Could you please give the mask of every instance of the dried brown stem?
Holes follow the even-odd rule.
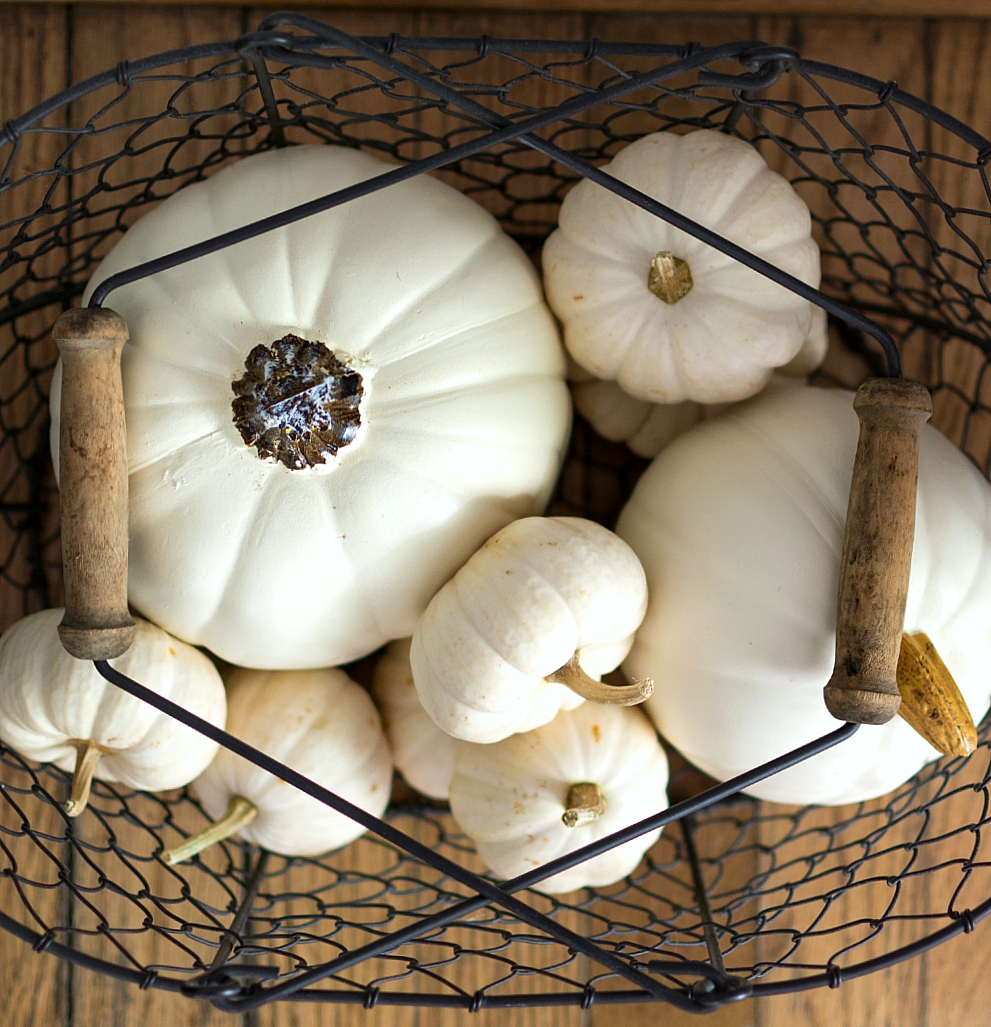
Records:
[[[89,799],[94,773],[99,760],[106,750],[91,740],[70,739],[69,741],[78,751],[72,781],[70,797],[63,807],[68,817],[78,817],[85,809]]]
[[[948,755],[970,755],[977,747],[977,732],[966,701],[928,636],[922,633],[911,635],[905,633],[902,637],[896,676],[901,702],[898,712],[903,719],[939,752]]]
[[[645,679],[625,686],[608,684],[595,680],[580,667],[577,652],[567,663],[546,677],[547,681],[563,684],[587,700],[605,704],[627,706],[638,705],[647,699],[653,691],[653,680]]]
[[[601,790],[597,784],[586,782],[571,785],[567,794],[565,811],[562,815],[562,821],[567,827],[572,828],[591,823],[599,819],[605,811],[605,802]]]
[[[675,304],[692,289],[693,283],[688,262],[676,257],[669,251],[660,251],[653,258],[648,277],[648,289],[660,299],[669,304]]]

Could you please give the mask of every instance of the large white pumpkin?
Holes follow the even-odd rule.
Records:
[[[513,519],[543,510],[560,463],[571,417],[561,347],[532,264],[481,207],[441,182],[423,176],[113,291],[106,303],[126,319],[131,336],[122,357],[128,440],[130,504],[130,600],[146,615],[189,642],[205,645],[230,662],[262,668],[308,668],[347,662],[411,631],[431,596],[487,537]],[[99,267],[86,291],[116,272],[388,171],[391,166],[346,147],[295,147],[253,156],[179,192],[134,225]],[[59,376],[52,389],[53,438],[58,440]]]
[[[722,781],[830,732],[839,725],[824,708],[823,691],[833,667],[840,552],[859,427],[849,391],[797,388],[765,394],[683,435],[668,446],[645,473],[619,520],[617,530],[638,555],[648,574],[649,609],[624,668],[628,674],[653,676],[656,688],[646,707],[662,733],[695,764]],[[974,465],[928,424],[921,437],[916,529],[904,631],[929,635],[957,683],[976,723],[988,709],[991,680],[991,490]],[[851,740],[751,788],[752,795],[781,802],[842,804],[890,792],[939,754],[899,716],[884,726],[863,726]]]

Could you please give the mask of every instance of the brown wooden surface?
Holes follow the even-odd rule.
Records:
[[[468,0],[459,4],[452,0],[418,0],[417,8],[451,11],[517,10],[525,12],[598,12],[610,14],[638,11],[654,14],[691,12],[692,16],[715,14],[780,14],[801,16],[820,15],[855,17],[880,17],[901,18],[911,16],[948,18],[991,17],[991,0],[943,0],[937,7],[929,0],[553,0]],[[240,0],[163,0],[175,6],[241,7]],[[412,6],[399,0],[366,0],[362,7],[392,10]],[[323,9],[348,9],[353,7],[353,0],[327,0]],[[125,3],[131,7],[151,6],[150,0],[105,0],[107,5]],[[295,9],[313,6],[305,0],[286,0],[278,9]],[[18,4],[22,0],[0,0],[0,6]],[[35,0],[61,7],[63,0]],[[73,0],[79,4],[90,3],[94,0]]]
[[[932,100],[985,134],[991,136],[991,89],[987,84],[991,36],[991,0],[949,0],[936,10],[930,0],[692,0],[490,0],[487,10],[449,11],[451,0],[421,0],[418,10],[391,11],[400,0],[367,0],[360,12],[343,4],[308,10],[353,32],[499,36],[720,42],[749,36],[799,47],[805,56],[860,69]],[[990,928],[985,925],[897,968],[844,983],[841,987],[736,1004],[702,1019],[655,1006],[599,1006],[586,1013],[573,1009],[482,1013],[469,1021],[487,1027],[680,1027],[690,1022],[722,1027],[954,1027],[985,1022],[991,1001]],[[232,38],[256,25],[262,9],[205,2],[169,8],[138,2],[124,6],[0,3],[0,121],[16,116],[67,84],[131,58],[199,41]],[[103,1027],[215,1027],[222,1023],[246,1027],[325,1027],[366,1023],[371,1027],[412,1027],[469,1022],[465,1014],[284,1004],[262,1013],[233,1017],[156,990],[142,991],[38,953],[10,935],[0,931],[0,962],[5,968],[2,1027]],[[19,870],[38,882],[31,899],[42,920],[56,898],[52,859],[26,841],[19,850]],[[930,169],[938,190],[952,202],[979,205],[983,197],[973,179],[962,178],[953,165],[944,163]],[[987,363],[971,346],[944,355],[945,371],[966,383]],[[963,412],[948,397],[933,419],[957,441],[963,440]],[[935,819],[947,830],[974,811],[965,796],[941,805]],[[35,135],[21,159],[46,167],[53,142]],[[987,455],[991,432],[972,429],[965,443],[978,460]],[[841,922],[856,917],[865,897],[855,890],[834,913]],[[22,906],[7,878],[0,880],[0,908],[15,914]],[[938,902],[924,876],[914,882],[913,903]],[[900,943],[918,936],[918,927],[894,924],[891,931]],[[57,835],[59,818],[51,811],[32,826]],[[935,128],[931,146],[946,152],[953,149]],[[842,812],[818,813],[827,828]],[[961,896],[961,908],[984,897],[976,894]],[[921,351],[912,357],[923,368],[928,357]],[[935,224],[934,232],[952,233],[951,226]],[[135,904],[129,915],[143,917],[144,909]],[[18,611],[3,608],[4,624]]]

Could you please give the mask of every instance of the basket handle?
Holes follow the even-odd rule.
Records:
[[[932,414],[932,401],[927,388],[918,382],[902,378],[880,378],[866,381],[858,391],[853,404],[861,421],[843,541],[837,611],[836,658],[833,673],[823,692],[829,713],[841,720],[863,724],[885,724],[897,713],[901,701],[896,676],[906,604],[914,538],[919,444],[922,427]]]
[[[52,331],[62,359],[61,413],[59,447],[61,539],[64,575],[65,613],[58,630],[63,646],[75,658],[90,660],[109,660],[128,650],[136,628],[127,606],[128,516],[128,489],[125,424],[120,358],[129,331],[119,314],[104,308],[73,308],[62,314]]]

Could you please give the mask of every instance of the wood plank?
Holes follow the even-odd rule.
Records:
[[[715,14],[823,15],[847,18],[880,17],[900,18],[907,17],[974,18],[991,16],[991,2],[987,0],[946,0],[937,10],[926,0],[775,0],[540,0],[536,9],[543,12],[576,11],[618,14],[634,11],[690,15]],[[465,0],[457,8],[533,11],[535,6],[525,0]],[[241,6],[238,0],[153,0],[175,6]],[[452,9],[454,0],[417,0],[416,7],[422,9]],[[364,8],[396,9],[398,0],[366,0]],[[323,6],[329,9],[354,7],[354,0],[328,0]],[[283,9],[312,5],[299,0],[286,0]],[[150,0],[123,0],[130,7],[146,6]],[[92,4],[101,0],[69,0],[74,4]],[[0,0],[0,5],[14,5],[24,0]],[[65,0],[32,0],[41,3],[61,4]],[[121,0],[105,0],[109,4],[120,4]]]
[[[149,208],[135,203],[146,188],[156,195],[168,195],[199,163],[213,158],[235,118],[224,113],[200,123],[201,139],[175,144],[187,134],[189,120],[168,116],[170,109],[183,116],[203,108],[217,109],[237,98],[238,81],[208,82],[177,93],[181,83],[164,75],[154,79],[134,79],[123,88],[116,83],[73,104],[71,119],[78,125],[92,118],[101,131],[84,140],[73,155],[75,168],[126,149],[129,155],[106,167],[74,176],[75,195],[94,190],[78,235],[88,251],[101,256],[117,238],[116,222],[129,224]],[[91,904],[76,901],[73,914],[79,947],[101,958],[126,966],[192,967],[195,954],[208,963],[213,949],[175,934],[176,918],[195,923],[204,918],[182,898],[179,878],[152,858],[153,838],[144,828],[122,816],[108,797],[106,821],[87,814],[79,829],[89,831],[93,866],[77,858],[74,873],[78,888],[92,888]],[[122,57],[130,59],[199,42],[237,38],[242,28],[241,12],[233,8],[103,8],[82,6],[72,9],[71,78],[76,82],[115,66]],[[107,1023],[167,1022],[175,1027],[198,1027],[243,1022],[243,1017],[232,1018],[207,1003],[186,1000],[157,989],[144,990],[102,974],[78,970],[72,981],[73,1027],[94,1027]],[[222,910],[231,899],[195,868],[190,873],[194,898]],[[154,816],[155,800],[135,799],[141,818]],[[96,191],[99,175],[121,187],[115,195]],[[175,179],[158,183],[166,163],[178,173]],[[100,872],[123,891],[100,887]],[[203,64],[167,71],[189,73],[208,67]],[[137,128],[148,115],[162,115],[158,121]]]
[[[899,947],[926,933],[923,923],[913,919],[888,923],[877,933],[870,920],[882,917],[895,895],[884,879],[901,871],[908,856],[896,852],[867,862],[857,876],[858,885],[848,889],[843,867],[861,855],[851,843],[858,833],[857,825],[844,826],[851,809],[812,810],[801,816],[801,831],[775,856],[785,864],[770,877],[761,897],[773,919],[762,939],[762,957],[772,964],[785,958],[794,970],[773,970],[765,979],[771,981],[806,975],[835,957],[841,967]],[[828,19],[776,19],[759,20],[757,37],[797,47],[805,57],[852,68],[869,69],[874,78],[897,81],[900,87],[921,96],[926,94],[926,26],[915,20],[838,23]],[[917,959],[895,969],[846,982],[836,991],[822,988],[759,1001],[761,1027],[798,1027],[840,1022],[875,1027],[890,1023],[921,1024],[920,1010],[926,1008],[925,966]],[[895,233],[882,228],[872,234],[868,247],[857,238],[857,230],[836,224],[838,216],[862,222],[883,221],[876,208],[855,186],[841,186],[835,203],[821,187],[799,186],[799,191],[836,241],[851,252],[867,252],[866,261],[926,265],[927,255],[921,248],[906,250]],[[852,125],[872,146],[906,147],[900,128],[886,109],[854,113]],[[902,181],[911,174],[906,164],[885,156],[877,160],[876,172],[860,157],[841,158],[851,175],[878,187],[885,172]],[[837,149],[858,144],[831,111],[808,117],[827,144]],[[826,370],[848,381],[868,371],[837,348],[835,331]],[[899,887],[896,912],[912,914],[926,886],[913,879]],[[797,77],[772,93],[808,105],[823,101]],[[765,123],[781,135],[805,145],[815,145],[807,131],[771,116]],[[776,822],[782,829],[789,824],[788,809],[765,803],[767,817],[781,817],[764,824],[770,845]],[[827,181],[844,181],[827,158],[814,158],[809,165]],[[926,129],[923,119],[909,116],[903,124],[921,148]],[[910,214],[881,199],[886,212],[899,226],[910,227]],[[805,855],[821,854],[828,839],[835,852],[820,858],[813,871],[801,863]],[[848,98],[843,86],[825,83],[830,96],[841,103]],[[796,167],[781,153],[777,169],[792,178]],[[825,259],[824,271],[844,275],[842,261]],[[844,889],[835,900],[829,897],[830,889]],[[869,272],[883,278],[883,267]],[[908,353],[906,363],[920,359]],[[827,230],[819,227],[820,243]]]
[[[20,317],[3,328],[0,343],[0,495],[1,503],[29,505],[38,500],[38,487],[53,488],[52,476],[46,475],[46,431],[48,382],[57,353],[48,331],[60,311],[58,304]],[[51,168],[63,145],[57,134],[27,130],[14,146],[6,145],[0,153],[10,185],[0,196],[0,224],[11,225],[0,233],[5,263],[10,245],[17,256],[0,275],[0,287],[4,292],[0,306],[27,300],[51,288],[65,258],[62,251],[34,256],[32,239],[52,230],[52,219],[40,211],[47,191],[54,186],[55,175],[28,176]],[[68,84],[66,71],[67,23],[64,8],[29,7],[0,7],[0,45],[4,58],[0,64],[0,121],[16,118]],[[0,542],[0,630],[27,612],[58,600],[58,575],[52,572],[46,581],[37,579],[28,538],[19,527],[30,522],[28,509],[21,513],[11,512],[3,524]],[[25,466],[36,451],[42,459],[38,474],[27,474]],[[57,112],[42,125],[49,130],[64,123],[64,112]],[[49,546],[44,555],[52,565],[59,561],[58,546]],[[54,529],[49,523],[45,533],[51,535]],[[14,242],[23,233],[25,242]]]
[[[294,952],[311,966],[336,956],[338,943],[352,949],[376,937],[379,924],[395,929],[409,924],[409,915],[437,909],[435,885],[449,895],[468,895],[468,890],[413,859],[399,856],[388,846],[367,836],[339,852],[309,863],[299,862],[278,886],[284,897],[274,902],[269,895],[265,911],[267,932],[279,921],[283,934],[289,931],[294,917],[300,921],[299,933],[330,935],[328,941],[296,946]],[[514,961],[534,968],[552,965],[564,956],[561,948],[506,943],[502,929],[488,927],[489,913],[479,913],[467,919],[479,921],[479,927],[453,926],[429,941],[405,946],[383,958],[366,961],[326,985],[340,990],[346,980],[361,986],[375,983],[389,993],[418,992],[452,995],[455,988],[469,996],[509,974]],[[357,1015],[353,1006],[286,1002],[264,1006],[252,1013],[249,1027],[345,1027]],[[398,827],[475,872],[485,871],[480,859],[468,848],[449,814],[437,812],[428,819],[403,815],[395,821]],[[498,1027],[579,1027],[588,1017],[578,1007],[553,1007],[546,1009],[484,1010],[476,1014],[481,1024]],[[464,1022],[464,1008],[410,1008],[380,1005],[362,1014],[373,1027],[409,1027],[414,1023],[450,1027]],[[544,975],[516,977],[495,989],[494,994],[523,994],[536,991],[574,993],[576,989]],[[559,973],[572,979],[587,980],[587,962],[579,958]],[[582,929],[584,915],[566,910],[555,918],[573,929]],[[401,980],[386,980],[406,970],[411,959],[424,968]],[[527,930],[507,924],[504,930],[527,934]],[[333,916],[349,926],[334,927]],[[453,964],[449,962],[459,949],[463,950]],[[369,921],[368,930],[358,926]]]
[[[179,842],[178,827],[191,834],[205,826],[205,818],[187,801],[177,801],[178,793],[167,793],[168,807],[154,797],[120,791],[124,798],[118,800],[115,791],[97,783],[88,808],[73,826],[80,843],[74,855],[72,876],[75,892],[72,914],[75,949],[110,963],[143,974],[152,966],[170,978],[187,979],[211,964],[224,927],[230,923],[242,894],[230,871],[245,871],[240,851],[232,846],[214,849],[197,861],[172,869],[158,862],[158,848]],[[171,1027],[244,1027],[244,1017],[227,1015],[209,1004],[154,988],[145,989],[88,969],[76,969],[72,981],[72,1027],[126,1027],[138,1023],[166,1023]]]
[[[335,128],[321,127],[313,132],[292,126],[285,130],[285,140],[296,144],[319,143],[325,138],[333,142],[366,141],[371,151],[384,159],[391,159],[390,148],[408,133],[416,119],[414,114],[400,114],[410,107],[409,103],[385,96],[382,90],[371,86],[366,75],[345,68],[325,69],[300,67],[292,70],[286,81],[278,75],[273,82],[273,88],[281,113],[285,117],[289,108]],[[324,22],[352,35],[387,35],[393,32],[407,34],[415,32],[416,15],[412,12],[342,11],[329,18],[326,9],[305,8],[296,12]],[[255,28],[266,16],[286,9],[278,7],[252,7],[246,11],[246,25]],[[395,123],[369,119],[371,115],[381,115],[386,113],[398,115]],[[336,102],[329,105],[324,101],[336,98]],[[272,64],[273,73],[281,69]]]
[[[926,118],[901,108],[890,108],[863,91],[826,78],[810,84],[797,74],[785,74],[766,94],[782,104],[780,111],[761,111],[760,120],[771,138],[761,142],[761,151],[773,168],[796,182],[796,188],[814,215],[814,235],[823,250],[823,276],[847,282],[855,273],[861,281],[853,290],[854,299],[863,303],[887,302],[885,292],[894,275],[901,289],[919,285],[931,260],[931,249],[919,233],[916,213],[901,200],[890,182],[910,188],[917,182],[908,154],[913,147],[924,151],[928,130]],[[758,18],[757,37],[795,47],[807,58],[848,68],[867,69],[881,81],[895,81],[904,90],[924,97],[927,91],[927,27],[921,20],[838,22],[822,18]],[[905,372],[926,378],[929,338],[924,332],[916,331],[904,351]],[[827,358],[823,371],[851,384],[859,363],[834,345]],[[906,328],[902,320],[887,324],[893,334]],[[795,117],[790,105],[801,105],[803,118]],[[871,373],[865,362],[858,378]],[[797,147],[798,157],[793,157],[787,147]]]
[[[742,969],[746,975],[755,957],[755,947],[749,940],[758,910],[755,902],[739,899],[760,865],[755,832],[747,824],[756,807],[748,805],[719,810],[700,816],[691,831],[716,929],[717,940],[729,973]],[[700,915],[690,868],[686,858],[681,824],[669,825],[650,855],[662,871],[643,881],[640,890],[624,897],[627,904],[638,903],[647,916],[655,919],[652,929],[657,941],[654,954],[706,962],[710,960],[699,923]],[[685,1027],[698,1022],[698,1014],[683,1011],[675,1007],[647,1003],[631,1005],[592,1004],[590,1027],[649,1027],[661,1021],[666,1027]],[[757,1008],[752,1000],[727,1004],[704,1018],[715,1027],[750,1027],[756,1022]],[[610,910],[607,902],[600,902],[592,909],[597,916],[609,916]],[[629,920],[633,912],[628,908],[621,911]],[[624,923],[624,916],[616,916],[616,922]]]
[[[712,46],[732,39],[753,37],[753,20],[747,16],[697,18],[684,15],[653,13],[663,9],[653,5],[651,14],[592,14],[586,34],[608,41],[632,40],[672,44],[694,42]],[[735,893],[757,872],[757,851],[745,847],[718,867],[705,862],[728,850],[739,840],[736,825],[729,819],[718,815],[702,820],[696,831],[696,842],[708,886],[718,871],[719,881],[710,897],[717,922],[723,922],[730,914],[721,908],[720,896]],[[599,121],[611,115],[610,130],[614,135],[655,131],[668,119],[697,117],[705,113],[707,106],[671,97],[658,100],[655,93],[645,91],[627,99],[654,107],[661,120],[647,109],[627,111],[616,119],[616,111],[594,110],[588,120]],[[685,1027],[698,1021],[698,1015],[652,1004],[620,1005],[592,1005],[590,1027],[645,1027],[660,1022],[673,1027]],[[756,1021],[756,1005],[752,1000],[727,1005],[703,1018],[714,1027],[748,1027]],[[661,876],[651,882],[641,900],[661,918],[666,914],[661,896],[670,894],[671,884]],[[690,907],[695,906],[688,867],[684,863],[676,870],[668,870],[667,874],[682,877],[684,893],[679,898]],[[697,952],[682,950],[687,958],[707,960],[705,948]],[[639,70],[645,62],[619,61],[624,69]],[[748,963],[751,946],[743,948],[736,959]],[[680,825],[673,825],[665,831],[673,838],[679,838]],[[602,145],[602,135],[590,133],[590,145]],[[735,910],[734,918],[745,919],[747,910]],[[673,89],[685,84],[688,80],[665,83]],[[720,937],[721,947],[728,947],[726,934]],[[732,966],[732,954],[726,962]]]
[[[907,818],[889,829],[886,811],[887,798],[869,803],[862,812],[854,806],[805,810],[765,803],[761,839],[768,848],[766,878],[761,890],[761,903],[769,922],[761,938],[761,959],[776,968],[763,979],[773,982],[820,973],[832,962],[843,968],[889,952],[928,934],[930,925],[916,915],[923,912],[926,880],[902,876],[913,864],[912,850],[904,847],[913,841],[921,827],[919,818]],[[915,959],[894,969],[845,982],[837,991],[824,988],[761,1000],[760,1023],[765,1027],[852,1023],[872,1027],[895,1023],[913,1024],[926,1003],[924,964]],[[889,881],[900,879],[897,889]]]
[[[33,776],[11,755],[0,764],[0,910],[37,933],[66,925],[69,905],[58,876],[65,859],[64,818],[35,791]],[[4,504],[30,502],[33,488],[23,473],[23,460],[44,443],[46,379],[36,388],[22,388],[34,368],[52,367],[55,352],[47,332],[58,311],[49,309],[30,314],[3,328],[0,344],[0,479]],[[0,121],[15,118],[66,86],[67,22],[64,7],[3,6],[0,10]],[[68,999],[69,964],[51,955],[33,953],[25,942],[0,930],[0,960],[7,978],[3,1001],[4,1027],[31,1027],[42,1023],[67,1026],[71,1008]],[[0,628],[5,628],[24,613],[45,604],[44,588],[31,595],[23,591],[32,578],[27,540],[15,531],[17,517],[13,523],[0,522]],[[32,172],[50,168],[61,147],[56,136],[29,132],[0,152],[1,160],[10,163],[3,174],[15,181]],[[37,211],[52,179],[37,179],[0,194],[0,225]],[[57,254],[31,261],[38,279],[57,273],[60,262]],[[0,279],[6,292],[23,273],[25,265],[15,266]],[[26,282],[17,288],[17,299],[27,299],[45,286]],[[5,249],[17,230],[16,226],[1,233]],[[38,233],[43,219],[38,218],[24,230]],[[48,124],[49,128],[65,120],[58,114]],[[53,938],[65,944],[67,937],[63,932]]]
[[[974,265],[991,254],[991,198],[988,194],[987,172],[975,167],[976,149],[943,127],[933,124],[929,149],[947,160],[934,156],[929,162],[931,184],[941,200],[959,211],[950,219],[934,203],[929,222],[938,245],[944,248],[935,268],[949,283],[942,292],[965,317],[967,306],[986,319],[991,315],[987,300],[961,302],[961,290],[980,298],[983,290]],[[991,24],[978,21],[938,22],[934,27],[932,49],[932,102],[986,137],[991,139],[991,98],[983,86],[991,50]],[[991,471],[991,415],[977,404],[988,405],[988,356],[980,347],[957,339],[942,348],[934,375],[946,386],[934,394],[934,421],[951,440],[962,447],[988,475]]]
[[[530,246],[531,255],[556,222],[559,199],[555,194],[555,180],[547,176],[549,158],[515,142],[497,149],[498,161],[492,163],[488,151],[484,157],[462,161],[457,168],[444,169],[436,176],[466,193],[500,219],[505,229]],[[454,65],[445,77],[453,85],[478,87],[480,102],[505,117],[562,103],[586,85],[589,70],[583,66],[570,66],[558,56],[534,53],[521,60],[497,56],[474,60],[466,54],[454,54],[437,51],[424,54],[437,68]],[[496,38],[574,39],[582,36],[582,17],[572,14],[523,14],[469,10],[452,14],[424,11],[417,18],[417,32],[426,36],[477,38],[484,34]],[[475,137],[466,116],[433,108],[422,112],[418,127],[432,136],[459,142]],[[584,134],[579,129],[556,136],[556,142],[565,147],[580,145]],[[553,59],[559,63],[550,76],[540,72]],[[424,157],[437,147],[426,143],[416,154]]]

